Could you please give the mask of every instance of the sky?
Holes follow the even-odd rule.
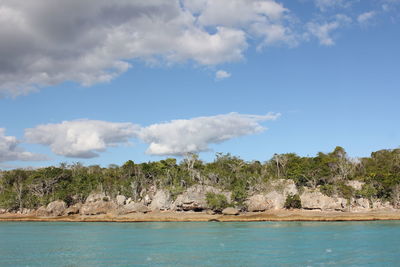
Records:
[[[337,146],[343,146],[351,157],[364,157],[377,150],[398,148],[400,143],[400,0],[179,0],[84,0],[34,0],[1,0],[0,6],[0,169],[38,167],[78,162],[88,165],[124,164],[128,159],[138,163],[173,157],[181,159],[189,153],[199,153],[201,159],[212,162],[217,152],[229,153],[247,160],[267,161],[276,153],[295,153],[302,156],[312,156],[319,152],[330,152]]]

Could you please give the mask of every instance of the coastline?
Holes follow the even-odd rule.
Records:
[[[400,220],[400,211],[380,211],[358,212],[346,212],[334,211],[330,212],[324,211],[292,210],[273,210],[275,211],[257,212],[249,212],[236,215],[208,214],[205,212],[178,212],[164,211],[144,213],[133,213],[124,215],[106,214],[86,216],[84,215],[78,215],[51,217],[40,217],[32,215],[23,215],[8,213],[0,215],[0,222],[92,222],[206,222],[210,221],[221,222],[250,222],[273,221],[279,222],[298,221],[315,221],[324,222],[347,221],[367,221],[390,220]]]

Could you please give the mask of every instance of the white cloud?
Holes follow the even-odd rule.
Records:
[[[324,12],[335,8],[347,8],[351,6],[355,1],[353,0],[314,0],[315,5],[322,11]]]
[[[53,153],[66,157],[83,158],[90,158],[97,157],[100,152],[104,152],[107,148],[128,143],[130,139],[135,138],[139,139],[148,144],[149,146],[146,152],[152,155],[183,155],[190,152],[199,152],[209,150],[209,145],[223,142],[241,136],[258,133],[266,130],[259,122],[277,119],[281,115],[278,113],[269,113],[265,115],[252,115],[233,113],[206,117],[200,117],[184,120],[173,120],[169,122],[154,124],[144,127],[130,123],[116,123],[103,121],[82,119],[83,120],[66,121],[56,124],[50,124],[40,125],[34,128],[25,129],[25,137],[27,142],[49,146]]]
[[[186,120],[174,120],[169,122],[151,125],[143,128],[138,132],[138,138],[150,145],[146,153],[153,155],[183,155],[187,153],[205,151],[209,150],[209,145],[223,142],[233,138],[251,134],[258,133],[266,129],[259,122],[270,120],[274,120],[279,117],[279,114],[269,113],[265,115],[250,115],[234,113],[205,117],[199,117]]]
[[[171,63],[191,61],[203,65],[212,65],[241,60],[248,45],[247,39],[255,37],[260,41],[267,45],[277,42],[288,42],[291,31],[288,16],[289,10],[275,0],[169,0],[149,0],[145,1],[127,0],[44,0],[26,1],[2,0],[0,6],[0,95],[17,95],[26,94],[41,87],[58,84],[67,81],[74,81],[86,86],[101,82],[110,81],[131,67],[131,60],[136,59],[146,62],[157,62]]]
[[[117,146],[119,144],[126,144],[131,137],[138,131],[139,127],[129,123],[117,123],[94,120],[90,120],[82,119],[83,120],[67,121],[57,124],[50,124],[40,125],[36,127],[25,130],[25,137],[28,142],[50,146],[51,150],[56,154],[68,157],[87,158],[92,158],[98,156],[98,152],[105,151],[107,147]]]
[[[21,143],[20,142],[16,137],[12,136],[6,136],[5,134],[5,130],[4,128],[0,128],[0,162],[17,161],[32,161],[47,160],[46,156],[25,151],[17,145]]]
[[[369,11],[371,12],[366,12],[361,14],[357,17],[357,21],[361,24],[364,24],[371,20],[376,14],[376,12],[374,11]]]
[[[225,79],[231,77],[231,73],[228,72],[224,70],[218,70],[215,75],[216,75],[216,79],[219,80]]]
[[[332,32],[340,27],[347,26],[350,22],[351,24],[351,20],[352,19],[347,16],[342,14],[337,14],[331,22],[325,22],[321,23],[315,22],[311,22],[307,24],[307,28],[310,33],[316,37],[317,37],[321,45],[330,46],[334,45],[335,43],[331,35]]]

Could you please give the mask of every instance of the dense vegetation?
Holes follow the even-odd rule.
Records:
[[[111,165],[106,169],[96,165],[86,167],[79,163],[69,165],[65,164],[55,167],[50,167],[33,170],[19,169],[0,172],[0,208],[16,209],[29,208],[36,208],[58,199],[64,200],[67,204],[71,204],[82,201],[93,191],[101,191],[112,197],[122,194],[135,200],[140,200],[146,190],[152,186],[168,189],[175,198],[188,187],[195,184],[207,184],[231,191],[233,200],[237,205],[241,205],[249,194],[265,190],[269,181],[276,179],[291,179],[300,187],[318,188],[326,195],[338,195],[348,199],[352,197],[378,198],[388,200],[398,207],[400,203],[400,149],[388,150],[382,150],[372,153],[370,157],[357,159],[348,158],[344,149],[337,146],[332,153],[319,153],[314,157],[301,157],[293,153],[276,155],[271,159],[263,163],[256,161],[246,162],[238,157],[227,154],[217,154],[214,162],[206,163],[200,160],[196,154],[191,154],[178,163],[176,159],[170,158],[160,161],[136,164],[130,160],[121,166]],[[359,180],[366,183],[361,190],[355,190],[345,183],[350,180]],[[221,200],[209,199],[219,205]]]

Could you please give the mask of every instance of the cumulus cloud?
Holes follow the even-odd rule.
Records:
[[[224,70],[219,70],[214,74],[216,75],[216,79],[219,80],[225,79],[231,77],[231,73],[228,72]]]
[[[217,144],[230,139],[246,135],[258,133],[266,130],[259,122],[270,120],[274,120],[278,118],[279,114],[269,113],[265,115],[250,115],[233,113],[206,117],[200,117],[184,120],[174,120],[169,122],[151,125],[143,128],[139,131],[137,137],[149,145],[146,153],[153,155],[183,155],[187,153],[205,151],[209,150],[209,144]]]
[[[169,1],[159,0],[138,1],[134,0],[44,0],[26,1],[4,0],[0,4],[0,90],[0,95],[15,95],[25,94],[44,86],[54,85],[67,81],[74,81],[86,86],[101,82],[108,82],[129,69],[133,60],[140,60],[144,62],[160,62],[171,63],[191,61],[201,65],[212,65],[241,60],[248,45],[248,38],[256,38],[268,45],[277,42],[291,42],[291,32],[288,16],[289,10],[275,0],[173,0]]]
[[[361,14],[357,17],[357,21],[361,24],[364,24],[371,20],[374,16],[375,18],[376,12],[374,11],[369,11],[371,12],[366,12]]]
[[[269,113],[265,115],[252,115],[233,113],[226,114],[206,117],[200,117],[183,120],[173,120],[169,122],[154,124],[144,127],[131,123],[118,123],[86,119],[70,121],[65,121],[61,123],[40,125],[34,128],[25,129],[25,138],[27,142],[49,146],[53,153],[66,157],[79,158],[91,158],[99,156],[99,152],[104,152],[106,148],[129,143],[130,139],[136,138],[148,144],[149,146],[146,152],[152,155],[183,155],[190,152],[200,152],[209,150],[209,145],[223,142],[241,136],[258,133],[266,130],[259,122],[277,119],[281,115],[278,113]],[[0,145],[0,152],[4,150]]]
[[[17,161],[34,161],[47,160],[46,156],[25,151],[17,145],[21,143],[20,142],[16,137],[12,136],[6,136],[5,134],[5,130],[4,128],[0,128],[0,162]]]
[[[50,146],[51,150],[56,154],[68,157],[85,158],[90,158],[97,157],[99,152],[105,151],[107,147],[110,147],[128,143],[129,139],[133,137],[137,131],[139,127],[130,123],[119,123],[81,119],[83,120],[67,121],[57,124],[50,124],[40,125],[36,127],[25,130],[25,137],[28,142]]]
[[[307,25],[308,31],[314,36],[318,39],[321,45],[330,46],[334,45],[335,44],[334,40],[331,35],[332,32],[340,27],[346,26],[347,25],[351,22],[351,18],[347,16],[342,14],[337,14],[332,21],[319,23],[320,22],[309,22]]]

